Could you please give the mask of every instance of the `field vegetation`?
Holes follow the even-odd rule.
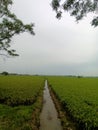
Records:
[[[79,124],[79,130],[97,130],[98,128],[98,78],[88,78],[66,77],[48,77],[49,84],[51,85],[52,89],[54,92],[57,98],[58,98],[62,105],[65,110],[66,111],[67,111],[72,119],[73,120]]]
[[[10,76],[0,76],[0,130],[31,130],[31,129],[35,130],[39,127],[36,125],[39,125],[39,114],[42,107],[42,101],[44,82],[44,78],[39,76],[12,76],[8,75]]]
[[[8,76],[0,76],[0,130],[38,130],[39,126],[39,121],[40,113],[42,106],[42,102],[44,83],[44,78],[41,76],[21,76],[15,75],[17,76],[10,75],[6,75]],[[61,104],[65,112],[66,110],[71,119],[78,124],[79,124],[79,130],[97,130],[98,128],[98,78],[92,78],[74,77],[54,76],[48,76],[48,81],[54,93]]]

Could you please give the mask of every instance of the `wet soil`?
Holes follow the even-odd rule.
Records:
[[[45,85],[43,99],[43,106],[42,111],[40,117],[40,130],[62,130],[62,128],[60,120],[58,117],[58,114],[52,99],[50,95],[47,83],[47,81],[45,81]]]

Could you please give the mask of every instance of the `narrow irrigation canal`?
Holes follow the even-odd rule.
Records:
[[[40,130],[62,130],[60,119],[58,119],[58,114],[56,110],[55,106],[51,97],[49,91],[47,83],[47,81],[45,81],[45,85],[43,99],[43,107],[40,117]]]

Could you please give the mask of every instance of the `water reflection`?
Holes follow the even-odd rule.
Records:
[[[45,81],[45,86],[43,96],[43,107],[42,112],[40,116],[40,123],[41,127],[40,125],[40,130],[62,130],[61,124],[59,118],[58,120],[58,115],[54,104],[52,99],[50,95],[47,83],[47,81]]]

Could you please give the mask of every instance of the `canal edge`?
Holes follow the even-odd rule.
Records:
[[[61,120],[61,124],[63,128],[63,130],[79,130],[78,127],[77,123],[73,121],[69,115],[66,110],[65,111],[60,101],[57,97],[50,84],[49,84],[48,80],[47,80],[49,91],[52,99],[54,103],[58,114],[58,118]]]

